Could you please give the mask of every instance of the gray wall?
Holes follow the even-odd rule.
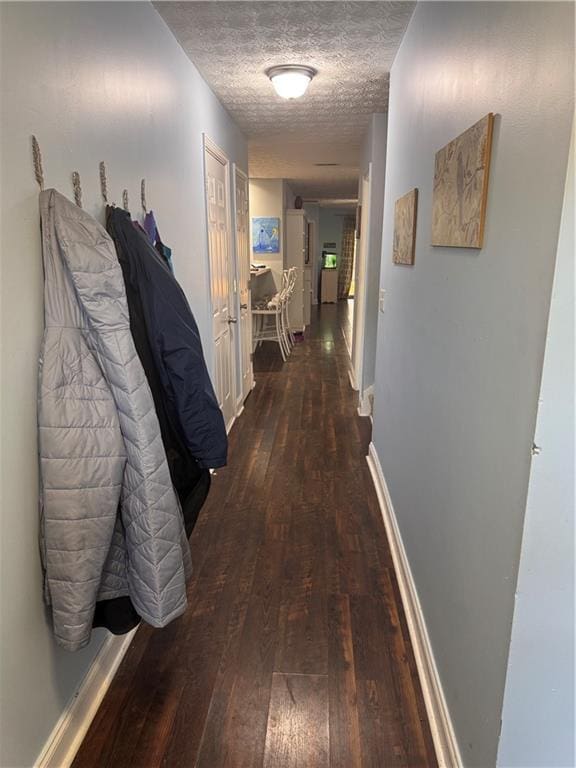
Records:
[[[373,438],[388,485],[423,609],[438,668],[465,764],[485,767],[495,764],[534,430],[573,110],[573,44],[574,12],[572,4],[451,2],[418,4],[392,69],[389,113],[381,285],[387,290],[385,314],[379,314]],[[430,247],[432,186],[435,152],[491,110],[496,116],[484,249],[480,251]],[[394,201],[413,187],[419,188],[416,264],[412,269],[391,264]]]
[[[107,160],[111,198],[119,203],[122,189],[128,187],[134,214],[138,214],[140,178],[147,177],[149,206],[155,209],[164,239],[173,249],[176,273],[186,291],[198,321],[208,358],[211,352],[202,160],[202,130],[208,133],[246,171],[247,153],[244,138],[174,39],[153,7],[147,3],[41,3],[0,3],[2,84],[0,164],[2,197],[1,258],[1,360],[2,368],[1,413],[1,630],[0,634],[1,748],[0,764],[5,768],[31,766],[98,649],[105,635],[97,631],[91,646],[74,655],[55,647],[42,600],[42,582],[38,546],[38,487],[36,425],[37,359],[43,326],[43,283],[37,189],[32,170],[30,134],[37,134],[43,152],[46,183],[71,196],[70,174],[75,168],[81,172],[85,209],[102,220],[103,212],[98,183],[98,161]]]
[[[366,268],[366,288],[364,342],[362,373],[362,381],[357,383],[362,394],[374,384],[378,319],[379,286],[381,258],[384,191],[384,184],[386,164],[387,114],[373,114],[363,147],[361,171],[362,176],[368,173],[370,162],[372,166],[370,198],[370,217],[368,253]]]
[[[574,360],[575,349],[574,280],[575,241],[574,137],[573,133],[569,177],[567,183],[555,273],[535,441],[542,451],[532,461],[503,711],[498,766],[521,768],[548,766],[572,768],[575,764],[574,724],[575,720],[574,691],[575,616],[574,559],[575,446],[574,439],[575,393]]]
[[[334,249],[340,257],[342,251],[341,247],[343,224],[343,217],[349,212],[341,208],[321,207],[319,220],[320,236],[320,252],[319,256],[321,257],[321,253],[324,248],[324,242],[333,242],[337,244]]]

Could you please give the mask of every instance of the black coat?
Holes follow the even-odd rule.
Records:
[[[172,274],[161,260],[145,234],[137,229],[127,212],[114,207],[107,207],[106,227],[114,242],[125,281],[132,335],[152,392],[173,483],[182,504],[187,534],[190,534],[209,489],[210,476],[206,463],[198,460],[207,457],[212,445],[204,452],[195,444],[197,457],[192,452],[184,431],[171,377],[173,365],[165,366],[164,351],[182,337],[181,320],[171,312],[164,312],[165,298],[170,291],[182,293]],[[195,348],[188,353],[195,360],[200,360],[200,371],[196,378],[206,377],[212,390],[203,358],[200,340],[191,339]],[[194,381],[189,387],[199,386]],[[215,419],[217,431],[220,424]],[[177,378],[176,385],[181,386]]]
[[[127,287],[129,311],[132,315],[131,294],[138,295],[141,307],[135,330],[141,336],[145,336],[154,361],[158,379],[154,386],[159,390],[158,399],[162,400],[170,417],[178,424],[183,441],[201,468],[225,466],[227,458],[227,436],[223,417],[216,398],[204,359],[199,332],[186,298],[174,276],[163,262],[143,231],[133,224],[128,213],[118,208],[107,207],[107,230],[114,240]]]
[[[217,403],[205,364],[198,330],[185,296],[168,267],[161,259],[143,231],[137,230],[128,213],[118,208],[108,207],[106,213],[106,227],[114,242],[125,283],[131,330],[136,350],[146,375],[153,398],[172,481],[181,503],[186,532],[189,537],[211,486],[209,468],[226,464],[227,438],[223,418]],[[104,627],[116,634],[125,634],[141,621],[130,600],[127,596],[97,602],[93,622],[94,627]]]

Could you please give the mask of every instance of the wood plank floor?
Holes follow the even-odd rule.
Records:
[[[74,762],[74,768],[222,768],[387,768],[391,766],[437,766],[383,523],[365,459],[370,436],[370,421],[357,416],[348,377],[348,359],[342,331],[348,325],[349,306],[343,302],[318,308],[309,332],[284,365],[272,343],[259,350],[255,360],[256,386],[230,436],[230,465],[216,474],[211,492],[190,541],[196,570],[189,588],[188,613],[162,631],[141,626],[96,716]]]

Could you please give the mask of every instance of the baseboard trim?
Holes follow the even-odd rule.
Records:
[[[358,415],[364,417],[372,415],[372,403],[371,398],[373,397],[374,389],[373,385],[371,385],[361,394],[359,396]]]
[[[126,635],[122,636],[111,635],[105,640],[76,692],[68,703],[47,741],[35,764],[35,768],[69,768],[107,691],[122,660],[134,636],[136,628]]]
[[[434,657],[423,613],[389,492],[374,444],[370,443],[367,460],[378,498],[390,547],[412,644],[438,762],[440,768],[461,768],[462,761]]]

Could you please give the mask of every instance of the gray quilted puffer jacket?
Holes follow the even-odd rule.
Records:
[[[59,644],[72,651],[89,643],[96,600],[129,595],[139,615],[153,626],[162,627],[186,610],[185,582],[192,569],[180,508],[172,486],[152,396],[131,336],[123,276],[111,238],[93,218],[53,189],[40,193],[45,287],[45,329],[40,359],[38,420],[41,469],[41,544],[45,574],[45,598],[52,608],[54,632]]]

